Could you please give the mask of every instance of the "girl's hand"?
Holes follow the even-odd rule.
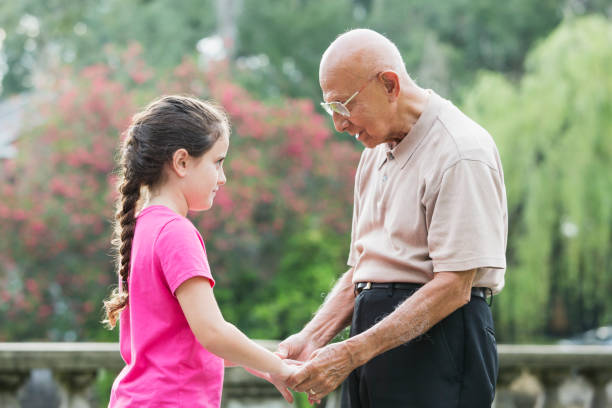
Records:
[[[283,382],[286,382],[290,376],[291,376],[305,363],[301,361],[288,359],[284,359],[282,362],[282,366],[281,373],[277,375]]]
[[[268,373],[266,373],[253,369],[246,367],[243,368],[250,373],[271,383],[281,394],[288,403],[293,403],[293,396],[291,392],[285,383],[286,379],[292,374],[287,375],[286,377],[280,378],[280,376],[272,376]],[[293,371],[290,372],[293,373]]]

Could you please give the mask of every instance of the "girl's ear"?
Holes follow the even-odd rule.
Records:
[[[184,147],[175,151],[172,157],[172,160],[170,164],[170,168],[178,177],[183,178],[187,173],[188,162],[190,158],[189,154]]]

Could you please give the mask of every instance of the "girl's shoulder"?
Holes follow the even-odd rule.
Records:
[[[148,217],[160,218],[165,218],[169,217],[172,218],[176,217],[177,218],[184,218],[169,208],[163,205],[149,205],[141,210],[137,215],[137,218]]]
[[[195,238],[203,243],[201,235],[193,223],[187,218],[162,205],[153,205],[143,209],[138,215],[139,222],[153,227],[156,232],[151,231],[156,238],[155,241],[158,241],[160,237],[164,236],[172,240],[181,241],[186,240],[192,240]]]

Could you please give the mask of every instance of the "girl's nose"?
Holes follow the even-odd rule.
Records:
[[[226,178],[223,167],[221,167],[220,173],[220,177],[218,179],[218,185],[224,185],[226,182]]]

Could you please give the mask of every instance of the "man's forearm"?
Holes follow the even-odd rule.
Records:
[[[352,268],[338,280],[320,308],[310,322],[304,327],[303,332],[307,333],[311,339],[319,344],[319,347],[324,345],[333,339],[333,337],[350,324],[353,312],[354,304],[354,296],[352,280]]]
[[[437,323],[469,301],[471,286],[475,272],[471,271],[457,272],[460,276],[446,275],[454,279],[434,279],[409,297],[390,314],[366,331],[346,341],[355,366],[359,366],[364,364],[374,357],[409,341],[425,333]]]

